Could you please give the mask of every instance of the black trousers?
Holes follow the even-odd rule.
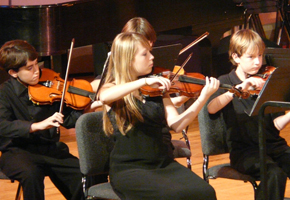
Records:
[[[28,146],[23,149],[14,147],[6,151],[2,152],[2,155],[0,159],[0,166],[2,171],[10,178],[19,181],[23,189],[24,200],[40,200],[44,199],[44,179],[47,175],[56,186],[66,199],[73,200],[79,200],[83,199],[82,185],[81,180],[82,176],[80,172],[79,163],[78,159],[69,153],[68,148],[64,143],[57,143],[52,145],[46,145]]]
[[[267,182],[268,200],[282,200],[284,199],[286,183],[287,181],[287,177],[290,177],[290,152],[289,150],[285,152],[278,155],[267,155],[266,158],[267,178]],[[249,151],[242,153],[245,155],[240,155],[241,159],[237,163],[233,164],[234,168],[243,173],[251,175],[257,178],[260,176],[260,159],[258,150]],[[257,199],[261,199],[260,187],[258,187]]]

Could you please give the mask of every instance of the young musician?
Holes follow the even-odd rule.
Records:
[[[178,113],[169,96],[166,92],[170,87],[170,80],[162,77],[150,77],[140,78],[150,73],[153,66],[153,55],[150,53],[151,47],[147,39],[140,33],[122,33],[117,36],[113,42],[109,64],[105,82],[100,91],[100,99],[104,106],[104,116],[103,120],[105,133],[111,135],[115,138],[116,142],[110,157],[110,182],[114,190],[121,199],[156,200],[164,199],[171,200],[176,200],[180,199],[188,200],[192,199],[197,200],[212,200],[216,199],[215,192],[212,187],[197,175],[187,168],[175,161],[172,156],[168,154],[168,150],[169,146],[163,143],[163,131],[168,131],[167,125],[173,130],[179,132],[191,123],[207,100],[219,88],[219,81],[213,78],[206,78],[206,84],[197,100],[185,111],[181,114]],[[140,92],[140,88],[147,85],[153,87],[157,87],[164,92],[163,96],[143,98]]]
[[[131,19],[123,26],[122,32],[136,32],[141,34],[145,36],[149,41],[152,47],[156,40],[156,33],[154,29],[150,23],[144,18],[140,17],[136,17]],[[91,82],[91,84],[93,88],[94,91],[97,91],[99,84],[100,80],[100,76],[97,76],[94,81]]]
[[[51,105],[39,105],[33,104],[28,95],[28,87],[38,84],[40,73],[38,62],[38,54],[32,46],[25,41],[21,40],[14,40],[5,43],[0,50],[0,67],[7,71],[11,77],[0,86],[0,149],[2,153],[0,160],[0,167],[3,173],[12,179],[19,181],[23,190],[23,195],[25,200],[40,200],[44,199],[44,177],[48,175],[51,180],[67,200],[78,200],[82,199],[82,186],[81,181],[82,177],[79,167],[79,160],[69,152],[68,146],[64,143],[59,141],[60,135],[56,130],[62,125],[67,128],[74,127],[76,121],[82,113],[81,111],[76,111],[68,107],[64,106],[63,113],[59,113],[60,103],[56,102]]]
[[[140,17],[135,17],[131,19],[124,25],[124,26],[122,30],[123,34],[125,32],[136,32],[141,34],[145,36],[148,40],[151,47],[153,46],[156,41],[157,38],[156,33],[154,29],[150,23],[144,18]],[[173,103],[178,107],[180,106],[189,99],[188,97],[180,96],[172,98]],[[99,86],[100,82],[100,76],[97,76],[91,83],[92,86],[94,91],[96,92]],[[96,101],[92,103],[91,107],[92,109],[101,106],[101,103],[98,101]]]
[[[219,89],[217,93],[213,95],[213,99],[208,105],[208,109],[209,113],[214,114],[218,112],[222,112],[226,125],[228,136],[228,143],[230,151],[230,158],[232,167],[243,173],[248,174],[254,177],[259,177],[260,173],[259,145],[258,136],[258,116],[248,116],[245,112],[245,110],[252,107],[256,98],[241,99],[234,97],[232,93]],[[253,76],[249,76],[255,74],[261,69],[263,54],[265,46],[260,36],[255,32],[249,29],[238,31],[232,35],[229,48],[229,56],[232,64],[236,66],[230,73],[219,77],[221,83],[233,85],[237,88],[248,90],[262,88],[265,82],[263,79]],[[290,120],[290,114],[273,113],[265,115],[266,125],[265,129],[267,152],[266,161],[268,182],[267,180],[268,200],[283,200],[287,177],[290,177],[290,150],[285,140],[279,135],[279,131],[283,129]],[[262,193],[258,192],[258,200]]]

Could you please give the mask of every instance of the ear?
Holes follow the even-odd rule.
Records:
[[[240,63],[240,58],[237,53],[233,53],[232,56],[233,60],[238,64]]]
[[[16,71],[12,69],[11,68],[8,72],[9,75],[15,78],[19,77],[18,76],[18,75]]]

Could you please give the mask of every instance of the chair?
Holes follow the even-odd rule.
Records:
[[[87,199],[120,199],[114,192],[109,182],[98,184],[91,186],[87,183],[89,178],[95,175],[108,173],[109,159],[109,155],[114,145],[113,140],[107,137],[103,131],[102,124],[102,113],[100,110],[99,112],[95,112],[83,114],[77,121],[75,126],[76,132],[76,137],[79,155],[80,165],[80,169],[83,176],[82,182],[83,184],[83,191]],[[188,149],[189,142],[188,142],[185,130],[183,132],[184,137],[186,137],[186,143],[180,140],[171,140],[175,148],[174,153],[175,158],[186,157],[187,159],[188,168],[192,167],[191,166],[190,158],[191,154],[189,147]]]
[[[207,108],[207,103],[199,113],[198,117],[201,140],[201,143],[203,155],[203,177],[205,181],[209,182],[209,179],[225,178],[227,179],[240,180],[245,182],[249,182],[252,184],[256,198],[257,185],[256,180],[252,177],[248,175],[243,174],[232,168],[229,163],[220,164],[209,168],[209,157],[211,156],[224,154],[229,153],[228,147],[226,141],[226,134],[225,123],[221,114],[209,115]]]
[[[174,158],[183,158],[185,157],[187,161],[187,168],[192,169],[191,166],[191,155],[190,144],[189,140],[187,136],[187,134],[188,126],[186,129],[182,130],[182,137],[185,141],[186,142],[179,140],[171,140],[172,144],[173,144],[174,148],[173,154]]]
[[[16,193],[15,200],[20,200],[21,198],[21,185],[19,182],[18,187]],[[14,180],[12,180],[9,178],[0,170],[0,180],[11,180],[12,183],[14,183]]]
[[[118,200],[119,198],[115,193],[112,188],[109,182],[104,183],[96,184],[92,186],[87,186],[87,179],[95,175],[104,174],[108,173],[109,159],[109,155],[115,143],[108,137],[107,137],[103,131],[102,124],[102,117],[103,115],[101,111],[95,112],[83,114],[77,121],[75,126],[76,132],[76,139],[78,148],[80,165],[80,169],[83,176],[82,182],[83,184],[83,191],[87,199],[111,199]]]

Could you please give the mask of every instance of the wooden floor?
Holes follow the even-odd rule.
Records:
[[[218,200],[253,200],[253,189],[250,183],[245,183],[241,181],[236,181],[221,179],[214,180],[210,180],[210,184],[215,188]],[[202,156],[200,139],[197,118],[189,128],[188,135],[191,144],[192,158],[192,170],[197,174],[202,177]],[[0,200],[13,200],[15,197],[15,193],[17,188],[18,182],[12,183],[6,180],[0,180]],[[67,130],[62,128],[61,131],[61,141],[67,143],[70,148],[72,154],[78,156],[77,146],[76,141],[75,134],[75,130],[71,129]],[[46,199],[51,200],[63,200],[65,199],[54,186],[47,177],[45,180],[45,193]],[[211,159],[211,164],[217,164],[227,162],[229,161],[227,154],[222,156],[216,156]],[[290,125],[283,130],[281,134],[290,142]],[[290,197],[290,180],[288,183],[285,196]],[[179,139],[183,136],[179,133],[173,133],[173,139]],[[178,159],[181,164],[186,165],[186,160],[182,158]]]

